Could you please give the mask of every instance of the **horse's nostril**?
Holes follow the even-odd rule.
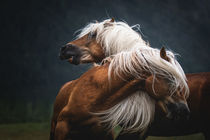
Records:
[[[65,50],[66,46],[64,46],[60,48],[60,52],[61,51]]]
[[[74,45],[70,44],[66,44],[65,46],[61,47],[61,49],[59,50],[63,51],[68,48],[72,47]]]
[[[72,44],[68,44],[64,46],[68,48],[69,47],[75,46]]]

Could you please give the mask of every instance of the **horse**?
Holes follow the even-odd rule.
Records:
[[[190,115],[188,119],[183,121],[184,120],[172,121],[161,115],[159,111],[157,109],[155,115],[154,120],[148,129],[148,130],[144,135],[142,139],[146,139],[149,136],[166,136],[164,137],[173,136],[180,136],[187,135],[195,133],[199,133],[202,132],[207,140],[210,139],[210,127],[209,129],[210,123],[210,111],[208,107],[209,107],[210,95],[210,86],[209,88],[210,82],[210,72],[201,72],[203,73],[198,73],[186,74],[190,91],[189,99],[188,97],[187,102],[189,106],[190,111]],[[119,136],[117,140],[124,140],[131,139],[138,140],[139,138],[139,134],[137,133],[129,134],[119,135]]]
[[[174,54],[170,51],[162,51],[166,53],[160,53],[160,49],[151,48],[148,43],[145,42],[138,33],[133,30],[129,25],[123,22],[114,22],[114,19],[108,20],[98,23],[90,23],[82,30],[77,39],[68,43],[63,47],[61,48],[60,55],[60,59],[68,59],[69,62],[76,65],[83,63],[96,62],[101,62],[104,58],[109,57],[113,55],[119,54],[117,61],[111,63],[110,68],[115,69],[120,69],[116,72],[120,71],[124,73],[133,73],[133,75],[138,77],[139,73],[132,65],[133,62],[137,62],[139,62],[142,67],[145,71],[160,75],[167,78],[174,83],[173,84],[170,92],[176,91],[177,89],[184,90],[184,93],[187,97],[189,94],[189,90],[184,72],[180,65],[176,59]],[[136,51],[135,56],[136,54],[138,58],[134,61],[133,60],[135,57],[131,56],[133,51]],[[149,63],[151,67],[147,66]],[[137,25],[132,28],[138,27]],[[159,57],[163,54],[164,56]],[[166,59],[161,59],[161,57],[164,58]],[[139,66],[140,65],[134,64]]]
[[[210,139],[210,127],[209,129],[210,123],[210,112],[209,108],[210,94],[210,86],[209,88],[210,82],[210,72],[202,72],[204,73],[200,73],[186,74],[188,80],[188,84],[190,89],[190,95],[187,101],[191,112],[188,120],[183,122],[184,121],[178,121],[172,122],[167,119],[163,117],[162,120],[158,115],[157,117],[154,121],[153,125],[150,126],[152,127],[148,131],[146,135],[165,136],[177,136],[190,134],[195,133],[202,132],[207,140]]]
[[[82,29],[76,40],[70,42],[60,49],[60,59],[68,59],[69,62],[73,64],[88,63],[97,63],[101,62],[104,58],[108,57],[114,54],[126,51],[129,51],[138,47],[138,48],[145,47],[149,48],[149,44],[142,39],[140,34],[137,33],[134,29],[139,27],[137,24],[131,27],[125,23],[121,22],[115,22],[114,19],[109,19],[101,22],[91,23],[87,25],[84,29]],[[202,132],[208,140],[210,137],[208,133],[209,131],[208,127],[206,127],[210,125],[210,112],[206,108],[208,105],[209,96],[208,94],[210,90],[208,85],[210,80],[209,77],[210,73],[198,73],[194,74],[187,74],[188,83],[190,90],[190,94],[188,99],[189,107],[191,111],[190,121],[187,121],[189,125],[184,125],[176,126],[164,127],[167,128],[174,128],[173,131],[169,129],[161,129],[168,120],[159,121],[161,119],[155,119],[155,122],[151,127],[150,131],[148,131],[147,135],[162,136],[166,136],[190,134],[197,132]],[[156,112],[156,118],[160,118],[159,112]],[[157,126],[158,130],[152,129],[156,124]],[[183,131],[177,131],[181,129],[179,128],[183,128]],[[185,133],[186,130],[189,133]],[[205,123],[202,121],[205,120]],[[165,59],[169,60],[168,58]],[[162,132],[159,131],[162,130]]]
[[[189,112],[186,98],[185,91],[180,92],[179,87],[176,92],[170,93],[174,87],[170,85],[174,83],[160,74],[156,74],[146,71],[151,64],[149,62],[147,67],[137,66],[136,64],[142,64],[137,61],[140,56],[136,54],[141,53],[134,50],[131,54],[133,57],[132,64],[141,75],[138,77],[132,73],[128,72],[123,72],[118,69],[112,69],[113,64],[122,58],[122,54],[118,54],[112,58],[108,59],[103,65],[95,66],[86,72],[78,79],[65,84],[61,89],[56,99],[54,106],[54,112],[51,125],[51,133],[50,140],[83,139],[87,138],[94,139],[112,139],[111,130],[118,125],[123,126],[125,132],[144,132],[152,121],[153,119],[155,108],[155,103],[159,104],[160,108],[165,112],[168,117],[185,117]],[[162,53],[165,53],[163,49]]]

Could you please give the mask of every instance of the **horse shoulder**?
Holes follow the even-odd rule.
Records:
[[[58,94],[56,97],[54,104],[53,113],[52,119],[51,122],[50,139],[51,140],[53,140],[55,136],[55,131],[57,124],[58,117],[63,108],[65,107],[68,101],[68,99],[71,93],[71,89],[72,89],[74,83],[76,83],[76,80],[68,82],[67,83],[63,85]]]
[[[70,81],[64,84],[61,88],[59,92],[56,97],[54,104],[54,108],[53,117],[56,118],[58,117],[58,115],[63,108],[67,105],[69,97],[70,97],[70,95],[75,83],[76,83],[77,80],[72,80],[74,81]]]
[[[204,99],[210,95],[209,90],[210,92],[210,72],[205,72],[207,73],[200,73],[186,74],[188,82],[188,84],[190,91],[190,95],[188,99],[189,107],[190,105],[191,110],[194,110],[191,112],[196,112],[200,110],[203,106],[203,101],[206,100]]]
[[[200,91],[199,91],[201,95],[201,102],[200,109],[205,116],[209,116],[207,117],[210,118],[210,113],[209,108],[210,104],[209,100],[210,102],[210,73],[205,73],[203,77],[203,78],[202,82],[200,86]]]

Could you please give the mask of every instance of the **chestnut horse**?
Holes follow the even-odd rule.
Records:
[[[156,110],[155,116],[154,120],[150,126],[150,127],[144,136],[144,140],[148,136],[180,136],[187,135],[195,133],[199,133],[202,132],[207,140],[210,139],[210,111],[209,107],[210,99],[210,72],[202,72],[204,73],[200,73],[186,74],[190,91],[190,94],[188,99],[187,102],[189,106],[190,111],[190,115],[189,119],[185,120],[180,120],[172,121],[160,114],[160,111]],[[128,134],[120,135],[117,140],[124,140],[131,139],[138,140],[139,138],[139,134],[137,133],[135,134]]]
[[[103,65],[97,66],[92,68],[85,73],[77,80],[69,82],[62,87],[56,99],[54,106],[54,110],[51,127],[51,133],[50,140],[85,139],[85,138],[94,139],[112,139],[111,130],[118,125],[123,125],[125,131],[142,132],[146,130],[148,126],[153,120],[155,103],[156,102],[160,105],[161,109],[169,116],[174,117],[183,117],[189,113],[188,107],[186,101],[186,96],[178,90],[171,95],[170,93],[171,81],[157,74],[156,78],[150,73],[146,71],[142,71],[141,78],[134,77],[133,74],[120,74],[120,76],[115,73],[115,70],[111,69],[111,73],[108,71],[111,63],[107,62]],[[112,61],[118,58],[116,54]],[[109,73],[111,77],[109,80]],[[136,50],[132,53],[135,54]]]
[[[153,124],[149,130],[146,135],[161,136],[177,136],[190,134],[195,133],[202,132],[207,140],[210,139],[210,127],[209,129],[210,123],[210,111],[209,107],[210,103],[210,72],[206,72],[202,73],[186,74],[188,80],[188,84],[190,89],[190,95],[187,101],[191,112],[190,116],[188,121],[178,121],[172,122],[165,118],[161,118],[157,115]]]
[[[125,51],[129,51],[136,47],[140,47],[145,46],[149,47],[147,43],[145,43],[139,34],[135,32],[132,28],[138,28],[138,25],[131,27],[124,23],[120,22],[116,22],[112,19],[113,20],[106,20],[100,23],[92,23],[85,27],[80,34],[77,39],[69,43],[61,49],[60,56],[61,59],[68,59],[70,63],[75,64],[96,62],[96,63],[100,62],[105,58],[111,55]],[[210,124],[210,111],[205,107],[208,107],[209,95],[210,87],[209,89],[210,73],[198,73],[196,74],[187,74],[188,83],[190,90],[190,95],[188,99],[188,102],[190,106],[191,112],[190,120],[184,124],[178,125],[174,125],[170,124],[170,127],[164,124],[168,124],[168,120],[161,121],[160,119],[155,119],[155,123],[151,127],[150,131],[148,131],[147,135],[165,136],[180,135],[189,134],[197,132],[203,132],[206,138],[209,139],[210,137],[208,133],[210,132],[208,128]],[[156,118],[159,118],[159,114],[156,112]],[[138,45],[134,45],[133,42],[138,42]],[[112,32],[106,28],[111,28]],[[120,29],[122,28],[126,28],[128,30]],[[173,129],[167,129],[171,127]]]

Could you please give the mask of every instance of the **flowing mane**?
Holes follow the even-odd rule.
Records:
[[[128,98],[123,100],[119,103],[107,110],[95,113],[91,113],[100,117],[101,123],[105,124],[110,131],[114,129],[116,126],[120,125],[122,128],[122,132],[126,132],[130,133],[135,132],[144,132],[147,128],[149,124],[153,121],[155,110],[155,102],[148,94],[143,91],[138,91],[134,93]]]
[[[81,32],[78,36],[78,38],[79,38],[89,33],[94,34],[96,33],[96,38],[97,42],[101,43],[102,48],[103,47],[106,56],[110,56],[118,53],[124,51],[130,51],[130,50],[139,48],[143,47],[148,46],[144,40],[142,39],[140,34],[133,30],[134,28],[139,29],[139,25],[138,24],[131,27],[127,24],[124,22],[113,22],[109,23],[110,19],[106,20],[102,21],[104,22],[96,23],[91,23],[82,29],[81,28]]]
[[[127,23],[123,22],[110,22],[110,18],[102,22],[98,23],[91,23],[81,30],[81,33],[77,36],[79,38],[87,34],[96,34],[96,41],[101,44],[104,50],[106,57],[110,57],[110,55],[112,59],[109,68],[109,76],[113,70],[115,75],[121,76],[121,74],[131,75],[137,78],[143,78],[141,73],[145,71],[155,76],[163,77],[169,81],[169,85],[170,90],[169,95],[171,95],[176,91],[182,91],[187,98],[189,95],[189,89],[186,80],[185,74],[182,68],[176,59],[174,54],[170,51],[166,52],[169,59],[169,62],[161,58],[159,49],[150,47],[149,44],[144,41],[139,33],[134,30],[134,28],[138,28],[140,26],[138,24],[130,27]],[[143,131],[149,124],[152,120],[154,116],[154,108],[155,104],[153,100],[147,95],[142,91],[138,91],[128,98],[111,108],[105,111],[100,112],[95,114],[100,116],[101,122],[108,122],[110,127],[113,128],[117,125],[121,125],[124,131],[131,132]]]
[[[167,51],[167,56],[169,57],[170,61],[171,62],[169,62],[165,60],[160,57],[160,50],[151,48],[149,47],[144,47],[140,48],[136,49],[138,50],[134,50],[127,52],[121,52],[115,55],[114,56],[110,64],[109,69],[109,76],[113,70],[115,74],[116,75],[121,76],[121,74],[130,75],[131,75],[136,78],[143,78],[142,73],[144,71],[148,72],[155,76],[163,77],[163,78],[168,80],[170,87],[169,86],[170,91],[169,94],[171,95],[177,91],[182,91],[185,95],[187,98],[189,95],[189,90],[188,86],[186,82],[186,78],[183,70],[175,58],[175,57],[172,52]]]

